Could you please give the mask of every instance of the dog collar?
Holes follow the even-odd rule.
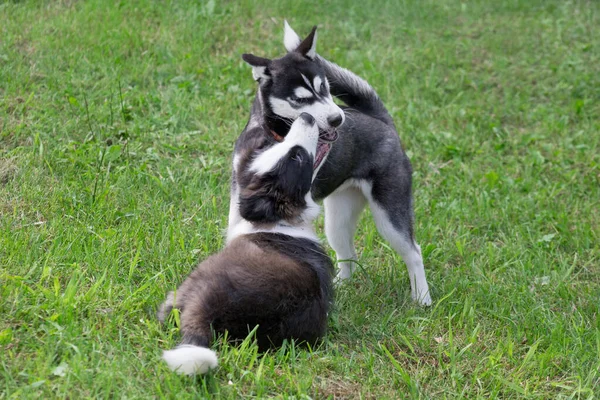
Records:
[[[269,129],[269,130],[273,137],[277,142],[283,142],[284,138],[280,135],[274,131]]]
[[[268,126],[266,123],[262,125],[262,126],[265,131],[269,132],[274,139],[274,140],[278,142],[282,142],[284,141],[284,137],[280,135],[276,132],[268,127]]]

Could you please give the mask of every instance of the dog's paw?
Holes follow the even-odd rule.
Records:
[[[340,277],[339,272],[333,280],[333,283],[335,287],[339,287],[344,284],[344,282],[348,280],[349,278]]]
[[[352,277],[353,271],[352,267],[343,263],[345,264],[341,264],[340,268],[335,278],[334,279],[334,284],[337,286],[341,285],[343,282],[348,280]]]
[[[412,298],[418,305],[422,306],[427,307],[432,305],[432,300],[429,291],[426,291],[424,294],[421,292],[416,293],[412,292]]]
[[[157,316],[158,320],[162,323],[164,323],[172,310],[174,306],[174,292],[172,291],[167,294],[166,300],[162,303],[157,312]]]

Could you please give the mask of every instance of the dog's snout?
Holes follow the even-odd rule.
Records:
[[[340,114],[336,114],[328,117],[327,120],[328,124],[333,127],[337,127],[341,125],[343,121],[343,117],[341,113]]]
[[[316,122],[313,116],[307,113],[304,112],[300,114],[300,118],[302,118],[307,124],[311,125],[311,126],[315,124]]]

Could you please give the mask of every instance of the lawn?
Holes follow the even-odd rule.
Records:
[[[501,2],[333,0],[328,2],[240,1],[70,1],[0,1],[0,398],[268,398],[593,398],[600,395],[600,5],[594,1],[509,0]],[[227,218],[232,145],[246,123],[256,84],[240,56],[244,51],[271,57],[283,55],[283,18],[304,35],[314,23],[319,25],[318,52],[365,78],[375,87],[391,112],[413,165],[417,240],[422,248],[434,303],[429,309],[412,305],[407,273],[401,260],[378,235],[368,211],[362,217],[356,240],[362,268],[351,282],[339,288],[326,342],[311,351],[291,346],[260,357],[250,339],[240,347],[215,343],[222,365],[206,378],[184,378],[170,372],[160,359],[161,351],[175,346],[180,338],[176,326],[161,327],[154,314],[166,292],[176,287],[199,260],[223,247]],[[321,217],[317,231],[324,240]]]

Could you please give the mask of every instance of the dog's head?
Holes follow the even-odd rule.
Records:
[[[322,68],[316,60],[316,50],[317,30],[316,25],[307,37],[302,41],[286,22],[284,43],[288,52],[285,56],[277,59],[268,59],[245,53],[242,57],[252,68],[253,77],[259,84],[259,89],[265,116],[271,129],[280,135],[284,137],[290,124],[302,113],[307,113],[313,116],[321,132],[321,136],[333,130],[344,122],[345,116],[341,108],[335,104],[330,93],[328,81]]]
[[[314,175],[314,169],[319,133],[316,121],[310,114],[302,113],[292,125],[284,140],[266,149],[256,149],[244,155],[240,161],[237,170],[237,182],[239,186],[239,209],[241,217],[253,223],[268,224],[283,221],[293,224],[300,222],[310,222],[318,215],[319,209],[312,199],[310,190]]]

